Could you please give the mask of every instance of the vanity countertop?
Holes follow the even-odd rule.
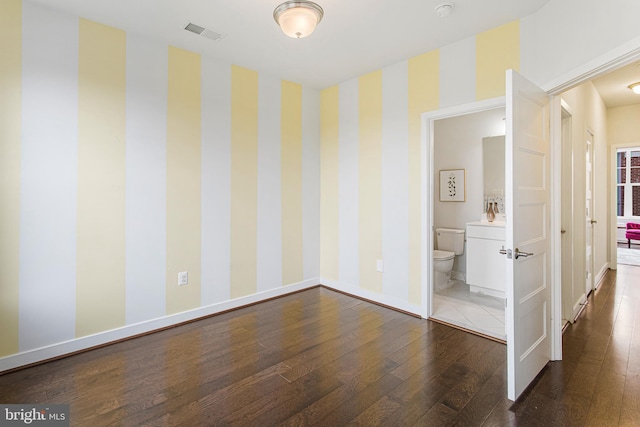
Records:
[[[474,222],[469,222],[465,225],[477,226],[494,227],[505,227],[506,222],[502,221],[495,221],[491,222],[485,221],[472,221]]]

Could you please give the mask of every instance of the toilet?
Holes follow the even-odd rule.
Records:
[[[463,254],[464,248],[464,230],[460,229],[436,228],[436,241],[438,249],[433,251],[434,286],[434,290],[439,291],[445,289],[450,286],[450,277],[454,262],[455,256]]]

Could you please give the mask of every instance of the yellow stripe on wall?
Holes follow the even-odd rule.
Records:
[[[377,71],[360,77],[358,81],[359,123],[359,158],[358,162],[359,174],[359,270],[360,286],[365,289],[382,293],[382,274],[376,270],[376,261],[382,259],[382,71]]]
[[[231,93],[231,280],[230,296],[236,298],[255,293],[257,289],[256,267],[257,263],[257,215],[258,153],[258,73],[238,66],[232,66],[231,78],[232,82]]]
[[[409,130],[408,153],[409,185],[409,302],[418,305],[422,304],[421,279],[422,251],[421,247],[422,239],[421,216],[422,216],[421,161],[423,155],[421,147],[421,114],[439,108],[439,50],[434,50],[408,60],[408,112]]]
[[[76,336],[83,336],[125,325],[125,164],[126,37],[125,32],[81,18],[79,24],[78,119],[78,178],[76,320]]]
[[[481,100],[505,95],[505,70],[510,69],[519,70],[520,64],[520,32],[519,21],[515,21],[476,35],[476,100]]]
[[[320,239],[320,272],[322,277],[333,280],[338,280],[339,272],[339,184],[339,86],[334,86],[321,91],[321,141],[320,154],[321,158],[320,219],[321,226]]]
[[[200,306],[201,284],[201,106],[201,59],[200,55],[170,46],[168,53],[167,139],[167,226],[166,306],[167,314],[182,312]],[[178,272],[188,272],[188,285],[178,286]]]
[[[21,116],[22,34],[22,4],[20,0],[1,0],[0,6],[0,185],[0,357],[18,352],[19,348],[18,320],[19,272],[20,177]]]
[[[282,268],[283,286],[303,281],[303,248],[302,175],[302,85],[291,83],[283,80],[281,92],[281,195],[282,217]]]

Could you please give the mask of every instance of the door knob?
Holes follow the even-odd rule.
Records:
[[[515,250],[515,259],[517,259],[520,257],[527,257],[535,255],[532,253],[518,251],[520,250],[517,247]]]
[[[590,223],[593,224],[597,224],[597,220],[592,220],[594,219],[590,220]]]
[[[565,234],[567,230],[563,229],[561,230],[561,234]]]

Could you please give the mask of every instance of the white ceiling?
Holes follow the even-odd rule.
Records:
[[[454,12],[446,18],[438,18],[433,9],[448,0],[315,0],[326,11],[323,20],[311,36],[297,41],[283,34],[271,16],[281,0],[24,0],[122,29],[131,34],[135,34],[193,51],[223,61],[259,71],[267,75],[322,89],[443,46],[534,13],[550,0],[453,0]],[[640,103],[640,96],[633,94],[626,86],[640,80],[640,61],[592,80],[608,108],[612,108]],[[189,21],[224,35],[223,39],[214,41],[186,31],[184,27]]]
[[[271,15],[281,0],[25,0],[125,30],[130,34],[137,34],[283,79],[322,89],[440,47],[531,14],[539,9],[550,0],[452,0],[455,6],[452,14],[445,18],[438,18],[433,9],[446,0],[315,0],[326,11],[323,20],[311,36],[298,40],[284,36]],[[188,21],[226,35],[222,40],[214,41],[183,30]]]
[[[640,82],[640,62],[635,62],[592,80],[592,82],[602,98],[605,104],[609,108],[614,108],[632,105],[640,103],[640,95],[633,93],[628,87],[630,84]]]

